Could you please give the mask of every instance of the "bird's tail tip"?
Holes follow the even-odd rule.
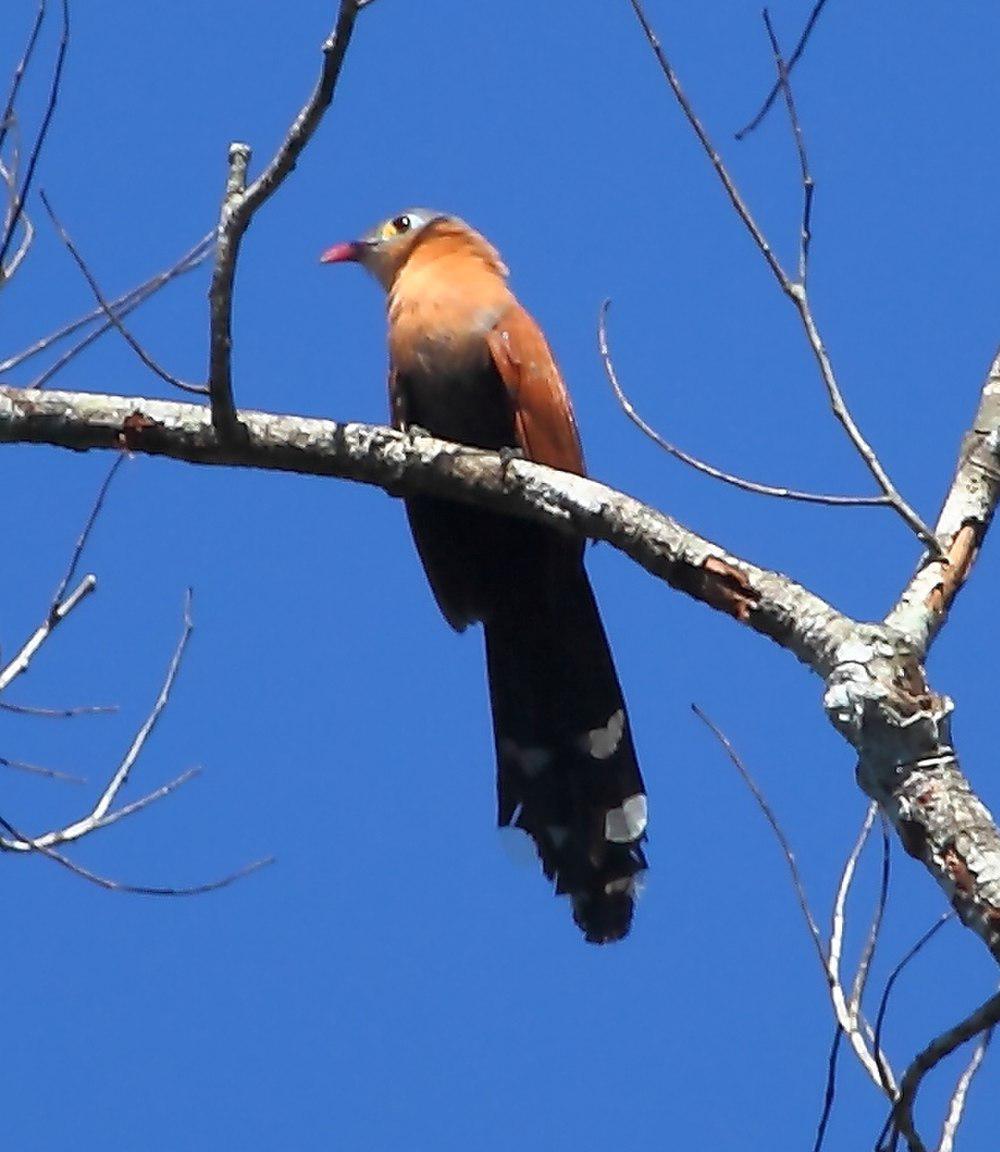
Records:
[[[573,919],[588,943],[605,944],[624,939],[630,932],[638,899],[642,891],[647,864],[640,842],[615,847],[626,850],[615,854],[605,862],[605,866],[587,876],[583,883],[567,886],[571,901]]]
[[[630,877],[605,886],[602,892],[585,891],[574,893],[572,899],[573,918],[588,943],[605,944],[622,940],[629,934],[634,916],[637,888],[634,878]]]

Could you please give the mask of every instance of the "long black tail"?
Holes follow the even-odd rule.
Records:
[[[535,842],[546,876],[555,881],[557,892],[571,895],[574,919],[590,942],[603,943],[625,937],[633,919],[637,874],[647,866],[640,843],[645,839],[646,799],[622,693],[593,593],[581,560],[559,566],[558,576],[519,581],[485,622],[486,650],[498,768],[498,824],[512,825],[529,833]]]

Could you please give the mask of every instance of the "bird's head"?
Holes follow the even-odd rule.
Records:
[[[440,223],[459,223],[446,214],[423,208],[411,208],[377,225],[357,240],[333,245],[321,255],[321,263],[357,262],[366,268],[386,289],[390,287],[397,273],[433,225]]]
[[[485,264],[499,276],[506,277],[507,270],[496,250],[486,239],[459,218],[426,208],[411,208],[379,224],[357,240],[334,245],[322,254],[321,263],[356,262],[366,268],[387,291],[391,289],[399,272],[418,249],[430,259],[458,252],[472,256]]]

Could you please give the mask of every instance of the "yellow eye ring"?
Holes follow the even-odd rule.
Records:
[[[386,222],[382,227],[380,231],[382,239],[387,240],[394,238],[407,232],[412,228],[412,220],[410,216],[405,214],[396,217]]]

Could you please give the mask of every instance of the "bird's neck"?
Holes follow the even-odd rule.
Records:
[[[399,339],[417,344],[460,343],[466,339],[479,340],[493,327],[510,306],[513,298],[506,283],[506,269],[495,249],[475,233],[456,233],[435,238],[433,242],[416,248],[397,275],[388,292],[388,312],[390,332]]]

